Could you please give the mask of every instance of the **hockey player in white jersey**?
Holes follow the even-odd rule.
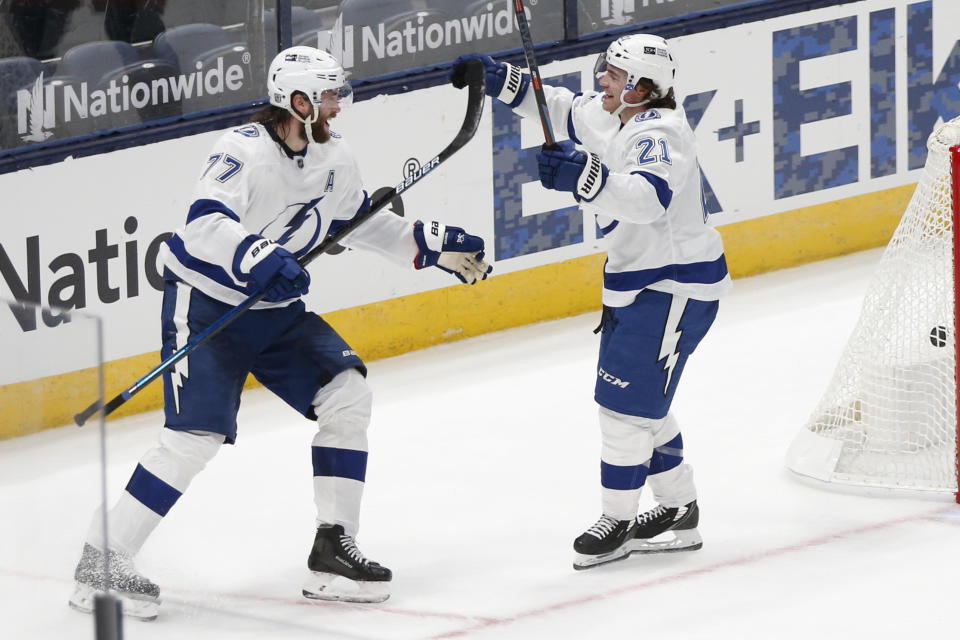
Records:
[[[164,374],[165,422],[156,447],[144,454],[117,503],[108,511],[109,548],[103,549],[102,512],[95,514],[75,573],[76,589],[69,603],[79,610],[91,611],[94,593],[106,586],[101,575],[104,552],[109,554],[112,588],[124,601],[126,614],[150,620],[158,614],[159,587],[136,571],[131,558],[223,443],[234,443],[241,390],[249,373],[318,427],[306,465],[312,460],[317,527],[308,559],[309,574],[302,594],[309,598],[375,603],[388,598],[391,570],[367,559],[355,545],[368,455],[367,430],[371,415],[371,393],[363,361],[320,316],[307,311],[301,299],[312,279],[296,260],[370,206],[355,159],[342,137],[330,130],[330,121],[352,98],[342,66],[329,54],[309,47],[293,47],[278,54],[268,68],[269,104],[252,121],[221,136],[204,163],[184,225],[163,246],[160,257],[166,282],[162,307],[162,358],[166,358],[252,293],[264,292],[262,300]],[[436,266],[471,284],[485,278],[492,268],[483,260],[484,239],[440,223],[411,222],[382,210],[342,239],[344,246],[376,251],[405,269]]]
[[[697,527],[700,518],[691,467],[684,461],[680,428],[669,409],[686,362],[717,316],[718,299],[731,288],[720,234],[707,223],[694,135],[674,94],[676,65],[670,45],[663,38],[648,34],[621,36],[600,55],[595,70],[601,91],[574,93],[564,88],[543,86],[551,121],[570,137],[538,153],[540,181],[545,188],[569,192],[587,213],[594,214],[608,253],[604,269],[602,331],[594,398],[598,404],[601,436],[601,518],[574,541],[574,569],[582,569],[624,558],[629,554],[693,550],[703,546]],[[535,93],[518,67],[485,56],[462,56],[455,66],[473,57],[483,59],[487,73],[487,93],[511,106],[522,117],[538,117]],[[650,485],[657,507],[638,515],[642,487]]]

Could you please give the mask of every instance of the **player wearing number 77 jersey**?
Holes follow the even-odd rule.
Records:
[[[391,570],[366,558],[356,543],[368,455],[367,429],[371,418],[372,396],[363,361],[335,330],[303,303],[311,279],[298,260],[345,227],[341,242],[348,247],[373,251],[409,270],[436,267],[471,285],[485,278],[492,268],[483,260],[484,239],[438,222],[409,221],[382,209],[365,218],[372,205],[363,187],[357,162],[343,138],[329,128],[332,120],[350,103],[352,91],[340,64],[330,53],[299,45],[279,52],[267,69],[268,103],[250,123],[222,134],[201,168],[185,222],[160,251],[165,283],[161,317],[164,360],[253,296],[258,300],[250,309],[164,373],[164,424],[157,443],[144,454],[116,503],[107,512],[94,514],[74,575],[76,583],[71,606],[92,613],[96,592],[109,589],[119,596],[125,615],[151,620],[159,614],[160,587],[134,569],[133,557],[224,443],[233,445],[238,435],[237,418],[244,381],[251,375],[298,413],[316,425],[311,447],[296,456],[311,473],[316,519],[302,594],[311,599],[381,602],[390,595]],[[107,520],[109,539],[104,545],[103,521]],[[103,576],[104,559],[109,560],[110,576]],[[253,535],[225,530],[216,535]]]
[[[580,93],[545,85],[543,89],[552,122],[571,138],[538,153],[540,180],[545,188],[570,192],[585,212],[594,214],[608,253],[604,270],[602,332],[595,392],[602,438],[600,472],[602,517],[574,541],[574,568],[581,569],[624,558],[633,553],[691,550],[703,546],[697,528],[699,511],[691,467],[684,462],[681,430],[669,409],[687,359],[713,323],[720,299],[731,287],[720,234],[709,225],[703,203],[696,139],[674,94],[676,65],[671,47],[663,38],[642,33],[618,38],[599,58],[595,71],[601,91]],[[481,58],[486,65],[488,94],[502,101],[523,117],[537,117],[538,109],[528,76],[516,67],[484,56],[463,56]],[[657,507],[637,516],[642,488],[649,483]]]

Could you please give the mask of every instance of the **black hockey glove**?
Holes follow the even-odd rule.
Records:
[[[483,62],[486,74],[486,94],[502,101],[512,108],[517,106],[523,99],[530,81],[529,76],[522,73],[519,67],[508,63],[498,62],[489,56],[480,54],[467,54],[459,57],[455,60],[448,76],[449,81],[458,89],[466,86],[466,63],[473,59],[478,59]]]
[[[271,241],[257,236],[251,236],[252,240],[242,254],[239,265],[241,279],[249,280],[248,290],[252,293],[259,291],[264,293],[263,299],[270,302],[277,302],[302,296],[308,292],[310,281],[309,273],[300,266],[296,259],[290,252]]]
[[[573,142],[568,140],[558,142],[556,148],[543,147],[537,156],[541,184],[548,189],[573,192],[577,201],[593,201],[605,185],[609,171],[600,161],[598,155],[576,150]]]

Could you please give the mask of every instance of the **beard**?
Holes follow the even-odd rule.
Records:
[[[331,119],[337,116],[334,114],[328,118],[319,118],[311,125],[311,131],[313,139],[316,143],[321,144],[328,142],[330,139],[329,131],[326,125]]]

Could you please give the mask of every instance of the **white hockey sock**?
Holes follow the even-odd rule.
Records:
[[[108,512],[108,527],[110,539],[108,545],[112,549],[134,557],[145,541],[163,518],[145,506],[124,490],[116,503]],[[103,505],[94,511],[86,539],[87,543],[102,551],[104,546],[103,527]]]
[[[693,471],[689,464],[682,462],[683,456],[682,446],[677,450],[670,443],[682,441],[680,427],[672,413],[668,413],[654,433],[654,449],[664,454],[666,460],[676,461],[678,457],[681,463],[663,472],[651,473],[648,477],[648,482],[657,503],[665,507],[672,508],[683,506],[696,499],[697,495],[693,479]]]
[[[646,419],[622,414],[600,407],[599,418],[602,439],[601,452],[601,500],[603,513],[619,520],[630,520],[636,516],[641,494],[653,449],[653,437]]]
[[[222,435],[205,432],[184,432],[165,428],[161,430],[158,446],[148,451],[141,459],[134,476],[146,473],[151,480],[158,481],[174,499],[184,492],[193,478],[216,453],[223,441]],[[115,505],[108,512],[109,548],[134,556],[165,515],[145,504],[125,489]],[[95,512],[85,541],[98,549],[104,548],[102,505]]]
[[[363,376],[353,368],[339,374],[319,391],[313,401],[319,429],[312,441],[314,498],[317,510],[317,526],[341,524],[348,535],[354,536],[358,533],[360,509],[364,484],[368,448],[367,431],[371,415],[372,393]]]
[[[669,508],[679,507],[687,504],[697,499],[697,494],[693,479],[693,471],[689,464],[683,463],[671,469],[661,473],[651,475],[647,478],[655,500],[659,504]]]

